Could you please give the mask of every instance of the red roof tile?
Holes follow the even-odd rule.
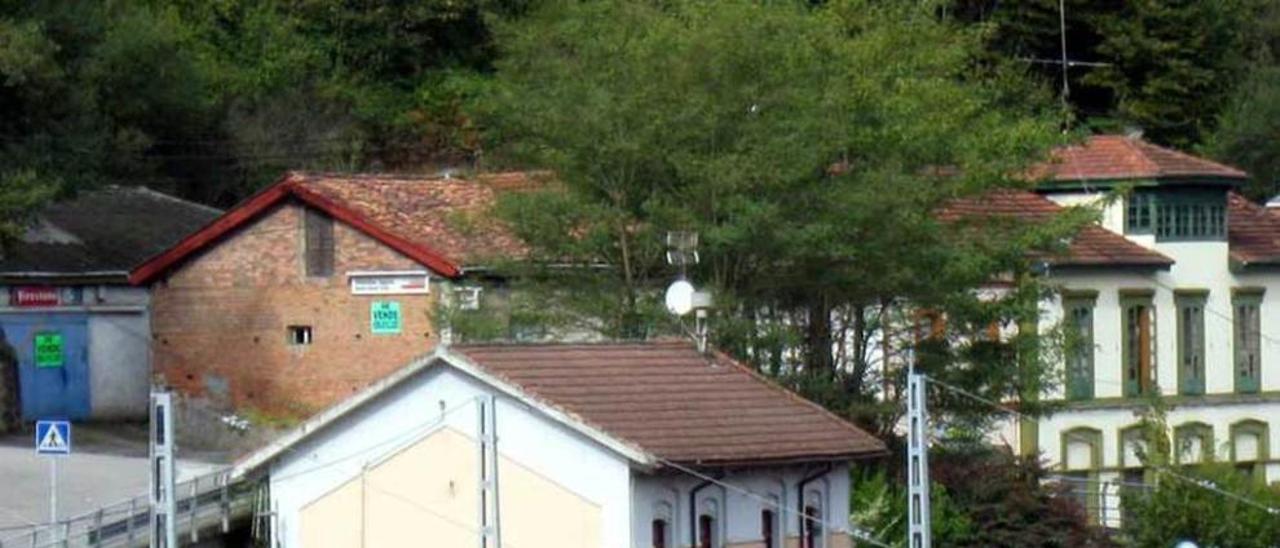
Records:
[[[521,190],[535,187],[537,183],[522,173],[503,173],[478,176],[476,180],[430,178],[384,175],[333,175],[299,174],[295,179],[305,188],[310,189],[352,210],[370,221],[410,241],[435,250],[452,261],[462,265],[475,265],[501,259],[523,256],[527,249],[506,227],[492,216],[491,209],[496,200],[496,194],[504,190]]]
[[[504,258],[517,258],[525,254],[526,247],[489,213],[498,193],[537,187],[541,177],[514,173],[483,175],[477,181],[449,178],[430,178],[409,176],[288,173],[279,181],[247,199],[166,250],[152,257],[130,272],[129,281],[134,284],[147,284],[206,246],[215,245],[225,236],[285,200],[295,199],[321,210],[444,276],[458,276],[462,265],[475,265]]]
[[[1242,264],[1271,263],[1280,263],[1280,212],[1273,211],[1252,202],[1243,196],[1231,191],[1228,195],[1228,239],[1231,259]]]
[[[1241,170],[1209,160],[1152,144],[1138,138],[1116,135],[1098,135],[1089,137],[1083,144],[1058,148],[1051,153],[1052,160],[1034,167],[1030,171],[1031,178],[1066,182],[1073,181],[1175,178],[1198,177],[1244,179],[1248,176]]]
[[[1120,235],[1093,224],[1081,228],[1071,240],[1064,255],[1049,258],[1052,263],[1061,265],[1098,266],[1166,266],[1174,264],[1172,259],[1135,243]],[[978,197],[953,200],[941,209],[938,215],[939,219],[946,222],[968,219],[1005,218],[1034,223],[1047,220],[1063,211],[1062,206],[1034,192],[1019,190],[1005,189],[990,192]]]
[[[774,384],[723,355],[704,356],[690,343],[672,341],[592,344],[462,345],[452,347],[478,366],[591,425],[663,459],[686,464],[736,464],[797,461],[877,455],[886,451],[882,441],[816,405]]]

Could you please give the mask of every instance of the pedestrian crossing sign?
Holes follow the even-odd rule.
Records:
[[[69,421],[55,420],[42,420],[37,422],[35,440],[37,453],[44,455],[69,455],[71,451],[71,433]]]

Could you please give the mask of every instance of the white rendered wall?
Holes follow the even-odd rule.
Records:
[[[712,484],[698,491],[697,498],[699,512],[710,503],[721,511],[717,519],[719,545],[742,544],[761,541],[761,511],[773,508],[780,522],[779,536],[793,537],[799,534],[797,483],[808,475],[821,471],[820,464],[807,467],[777,467],[753,469],[736,469],[717,480],[744,490],[750,494]],[[672,510],[670,525],[673,537],[671,546],[688,546],[690,538],[689,496],[692,489],[702,483],[701,479],[676,472],[666,472],[654,475],[636,472],[634,478],[633,527],[635,548],[652,547],[651,522],[655,517],[655,509],[663,505]],[[826,534],[849,534],[850,462],[834,464],[831,470],[805,485],[807,505],[817,503],[822,508]],[[783,509],[775,508],[763,501],[777,501]]]
[[[1101,201],[1105,199],[1105,195],[1097,192],[1063,192],[1046,194],[1045,197],[1064,207],[1082,206],[1087,207],[1097,207]],[[1118,233],[1124,233],[1125,209],[1123,200],[1117,200],[1103,207],[1099,221],[1103,228]]]
[[[1043,458],[1052,468],[1060,464],[1062,452],[1062,433],[1078,428],[1096,429],[1102,431],[1101,464],[1095,468],[1117,470],[1132,463],[1121,463],[1120,431],[1137,423],[1139,418],[1134,407],[1115,407],[1061,412],[1041,420],[1037,442]],[[1280,417],[1280,402],[1262,403],[1239,403],[1189,404],[1173,408],[1168,414],[1168,423],[1171,429],[1190,423],[1205,423],[1213,428],[1214,453],[1217,460],[1229,463],[1231,442],[1230,431],[1232,425],[1247,420],[1268,422],[1268,444],[1271,449],[1280,448],[1280,425],[1270,424]],[[1270,462],[1267,466],[1267,481],[1280,481],[1280,464]]]
[[[477,396],[494,393],[489,387],[452,368],[439,366],[410,380],[336,422],[310,440],[299,445],[270,467],[272,504],[278,516],[274,532],[282,548],[299,548],[299,509],[359,475],[363,466],[417,439],[414,435],[435,430],[433,426],[443,424],[465,434],[475,435],[477,421],[474,401]],[[516,401],[500,396],[496,415],[499,453],[602,508],[600,547],[627,546],[631,544],[630,464],[623,458]],[[441,408],[450,411],[442,417]]]
[[[1174,291],[1178,289],[1208,290],[1204,316],[1205,354],[1205,390],[1208,397],[1182,397],[1169,416],[1171,427],[1194,421],[1213,425],[1217,455],[1221,460],[1228,460],[1229,425],[1244,420],[1259,420],[1270,425],[1271,448],[1279,448],[1280,398],[1266,393],[1280,391],[1280,333],[1280,270],[1231,271],[1228,244],[1222,241],[1182,242],[1155,242],[1148,236],[1128,239],[1152,248],[1176,261],[1170,269],[1162,271],[1126,271],[1118,269],[1059,269],[1051,273],[1053,283],[1067,290],[1097,290],[1094,312],[1094,399],[1115,397],[1116,401],[1081,404],[1040,421],[1037,441],[1040,452],[1051,465],[1061,464],[1061,433],[1080,426],[1101,430],[1103,439],[1101,468],[1119,467],[1118,431],[1138,421],[1134,411],[1144,405],[1138,397],[1122,401],[1123,391],[1121,289],[1148,289],[1154,292],[1156,352],[1154,358],[1155,379],[1164,396],[1178,395],[1177,314]],[[1243,287],[1265,287],[1261,310],[1261,395],[1235,395],[1232,289]],[[1041,325],[1046,328],[1062,320],[1061,301],[1047,303]],[[1014,424],[1006,423],[994,436],[1012,442],[1019,436]],[[1280,481],[1280,465],[1268,464],[1268,480]],[[1063,398],[1063,392],[1060,386],[1043,395],[1050,400]],[[1054,200],[1071,201],[1056,194]]]

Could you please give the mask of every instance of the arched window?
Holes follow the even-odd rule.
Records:
[[[1174,428],[1174,457],[1175,463],[1184,465],[1189,464],[1196,464],[1213,457],[1215,453],[1213,427],[1205,423],[1199,422],[1190,422]]]
[[[668,521],[661,519],[653,519],[651,525],[651,536],[653,548],[667,548],[668,544],[667,541],[669,533]]]
[[[764,548],[777,548],[776,541],[776,515],[774,510],[766,509],[761,511],[761,537]]]
[[[653,509],[651,525],[651,543],[654,548],[667,548],[674,545],[672,537],[672,529],[671,525],[673,517],[673,513],[671,505],[666,502],[660,502],[654,505]]]
[[[1231,442],[1231,457],[1237,469],[1244,473],[1256,478],[1260,481],[1265,481],[1265,467],[1264,462],[1269,459],[1268,428],[1265,422],[1252,419],[1246,419],[1233,424],[1230,428]]]
[[[803,548],[818,548],[822,546],[822,536],[823,532],[822,523],[822,511],[817,502],[810,504],[806,504],[804,509],[805,521],[805,528],[802,536]]]
[[[715,517],[707,514],[703,514],[699,516],[698,525],[698,530],[699,548],[715,548]]]
[[[1089,516],[1096,515],[1099,505],[1099,493],[1097,489],[1098,471],[1103,465],[1103,438],[1100,430],[1086,427],[1076,427],[1061,433],[1061,475],[1070,495]]]

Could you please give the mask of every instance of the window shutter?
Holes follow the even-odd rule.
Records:
[[[324,277],[332,275],[334,260],[334,234],[333,219],[319,210],[307,208],[305,219],[305,252],[306,272],[308,276]]]
[[[1236,392],[1247,393],[1257,392],[1260,387],[1261,363],[1261,346],[1260,313],[1261,295],[1253,294],[1237,294],[1233,304],[1233,342],[1234,352],[1235,386]]]

